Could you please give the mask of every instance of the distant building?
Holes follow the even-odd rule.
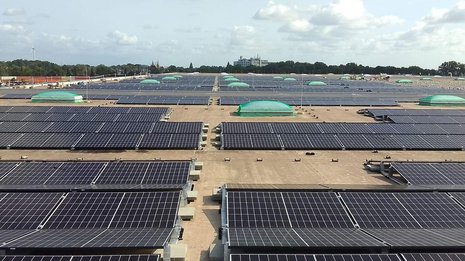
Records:
[[[264,60],[259,57],[259,56],[247,59],[240,56],[239,60],[233,62],[234,66],[238,66],[237,65],[244,67],[253,66],[262,67],[268,65],[268,60]]]

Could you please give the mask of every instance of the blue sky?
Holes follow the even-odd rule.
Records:
[[[443,62],[450,60],[465,62],[465,0],[393,0],[389,1],[373,0],[294,1],[230,0],[140,0],[136,1],[118,0],[49,0],[41,1],[19,0],[1,0],[0,11],[0,60],[32,59],[32,46],[35,50],[35,58],[42,60],[47,60],[61,64],[112,64],[135,63],[149,64],[153,60],[159,60],[161,65],[188,66],[191,61],[195,65],[224,65],[242,56],[249,57],[258,55],[271,61],[292,60],[306,62],[322,61],[328,64],[344,64],[350,62],[373,66],[380,65],[408,66],[417,65],[427,68],[435,68]]]

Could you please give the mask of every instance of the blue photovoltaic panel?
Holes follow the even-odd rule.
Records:
[[[62,195],[61,193],[8,193],[0,202],[0,229],[11,230],[36,229],[43,222],[46,217],[54,208]]]
[[[92,229],[107,228],[109,225],[122,200],[124,193],[110,192],[106,193],[102,192],[80,192],[78,193],[69,193],[46,223],[44,227],[46,229]]]

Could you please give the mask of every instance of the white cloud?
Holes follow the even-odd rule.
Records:
[[[259,47],[259,42],[258,44],[256,35],[257,31],[253,26],[248,25],[245,25],[241,26],[234,26],[234,27],[231,33],[231,42],[230,42],[232,47],[240,47],[248,49],[254,49]]]
[[[123,32],[121,32],[117,30],[115,30],[107,35],[111,40],[119,45],[133,45],[138,43],[138,37],[133,35],[129,35]]]
[[[16,34],[20,34],[24,32],[25,30],[25,29],[22,25],[6,24],[0,24],[0,31],[2,32]]]
[[[10,9],[6,9],[3,13],[4,16],[21,16],[26,14],[25,10],[21,9],[9,8]]]
[[[285,5],[279,4],[274,3],[276,2],[270,1],[267,6],[257,11],[254,17],[255,19],[270,20],[276,20],[291,21],[298,18],[298,12],[293,8]]]
[[[450,9],[440,9],[432,8],[431,13],[422,19],[423,22],[433,24],[458,23],[465,23],[465,1],[459,1],[456,5],[456,6]]]

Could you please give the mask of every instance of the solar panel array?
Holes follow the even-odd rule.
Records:
[[[120,161],[100,162],[94,161],[88,162],[84,161],[74,162],[60,162],[0,162],[0,189],[31,190],[67,189],[78,188],[82,190],[87,189],[110,189],[115,190],[154,189],[158,188],[167,189],[182,189],[188,182],[188,178],[191,167],[191,161]]]
[[[465,146],[465,129],[458,125],[453,128],[444,127],[449,125],[378,124],[350,123],[284,123],[264,122],[260,123],[234,122],[222,122],[221,127],[222,149],[274,149],[278,150],[315,149],[339,150],[343,149],[366,150],[378,149],[403,150],[462,150]]]
[[[138,95],[135,96],[123,97],[118,98],[117,104],[130,104],[153,105],[162,104],[171,105],[210,105],[210,96],[158,96]]]
[[[319,254],[315,255],[311,254],[230,254],[230,261],[399,261],[403,260],[408,261],[456,261],[465,260],[465,254],[461,253],[405,253],[401,254]]]
[[[41,248],[50,249],[63,248],[67,249],[78,248],[162,248],[168,240],[176,223],[180,197],[180,191],[171,191],[150,192],[80,192],[58,193],[5,193],[0,201],[0,218],[2,222],[0,229],[1,240],[0,249],[36,249]]]
[[[388,116],[389,120],[395,123],[426,124],[430,124],[434,123],[441,124],[465,124],[465,115],[463,116]]]
[[[73,149],[82,150],[105,149],[193,149],[199,148],[203,124],[199,122],[160,122],[159,120],[169,112],[169,108],[115,107],[69,107],[25,106],[23,107],[0,107],[0,148],[19,149]]]
[[[73,85],[66,89],[81,90],[89,89],[94,90],[127,90],[150,91],[172,91],[172,92],[189,90],[190,91],[210,91],[212,90],[215,78],[214,76],[196,75],[184,75],[186,74],[180,76],[176,75],[176,80],[172,80],[164,79],[165,76],[175,76],[171,75],[157,75],[148,79],[159,80],[161,84],[142,84],[140,79],[126,80],[115,83],[105,83],[82,85]]]
[[[0,256],[0,261],[157,261],[161,259],[160,255],[85,255],[87,256],[73,255],[62,256],[54,255],[39,255],[31,256],[11,255],[6,256]]]
[[[465,110],[455,109],[368,109],[367,114],[376,118],[381,118],[389,116],[461,116],[465,116]]]
[[[461,192],[450,193],[416,192],[343,192],[320,191],[316,192],[307,191],[230,189],[224,197],[226,210],[222,211],[226,238],[225,242],[233,253],[253,253],[254,249],[266,255],[270,251],[276,253],[280,247],[292,253],[297,249],[308,251],[316,250],[331,253],[345,251],[364,253],[377,251],[398,253],[398,251],[440,251],[446,248],[465,250],[465,194]],[[336,260],[343,260],[344,257],[338,256]],[[240,254],[237,258],[243,258]]]
[[[395,162],[391,164],[392,170],[398,172],[409,184],[416,185],[465,185],[465,163],[425,163],[403,162]]]
[[[395,99],[365,98],[347,98],[341,97],[335,98],[313,97],[287,97],[265,96],[252,96],[248,97],[240,96],[224,96],[220,97],[219,104],[222,105],[238,105],[252,101],[257,100],[269,100],[282,102],[292,106],[359,106],[400,106]]]

